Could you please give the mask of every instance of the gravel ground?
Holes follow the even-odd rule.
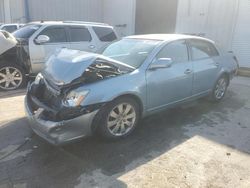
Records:
[[[212,104],[204,100],[200,100],[181,107],[175,108],[147,118],[142,121],[139,127],[131,137],[117,142],[105,142],[95,137],[88,138],[62,147],[54,147],[34,134],[30,129],[24,113],[23,102],[25,91],[5,92],[0,93],[0,187],[30,188],[71,187],[81,188],[86,187],[192,187],[224,187],[228,188],[243,187],[250,188],[250,82],[250,78],[238,77],[232,83],[224,100],[219,104]]]

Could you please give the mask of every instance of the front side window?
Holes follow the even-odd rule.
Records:
[[[51,40],[47,43],[58,43],[67,42],[67,35],[65,29],[62,27],[49,27],[42,31],[39,35],[45,35],[49,37],[50,39]]]
[[[88,29],[84,27],[70,27],[70,41],[72,42],[76,42],[91,41],[92,39],[91,35]]]
[[[153,50],[161,41],[154,40],[138,39],[124,39],[113,43],[106,48],[102,54],[115,60],[122,62],[135,68],[137,68],[145,61],[148,56]]]
[[[191,49],[192,53],[192,57],[194,61],[195,60],[201,59],[214,57],[219,55],[218,51],[217,50],[214,46],[214,45],[209,42],[200,40],[190,40]]]
[[[100,41],[105,42],[111,42],[117,40],[117,37],[112,28],[102,27],[93,27],[94,32],[95,32],[98,37]]]
[[[158,54],[156,57],[158,58],[156,59],[163,58],[172,58],[170,59],[174,62],[173,63],[187,62],[189,60],[188,55],[188,51],[187,46],[185,41],[177,41],[166,45]]]

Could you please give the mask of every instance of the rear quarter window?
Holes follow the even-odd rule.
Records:
[[[105,42],[111,42],[116,40],[117,38],[117,37],[115,33],[112,28],[102,27],[93,27],[94,32],[95,32],[98,37],[100,41]]]

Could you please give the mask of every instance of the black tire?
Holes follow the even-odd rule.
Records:
[[[227,76],[226,75],[222,75],[216,82],[216,83],[210,96],[210,101],[215,102],[220,102],[224,97],[227,91],[228,86],[229,84],[229,80]],[[218,94],[218,90],[219,84],[220,86],[222,82],[224,86],[225,84],[225,88],[221,89],[221,94]]]
[[[139,105],[134,99],[127,97],[121,97],[109,103],[102,108],[97,115],[95,119],[94,123],[97,127],[97,133],[104,138],[110,140],[115,140],[127,137],[128,136],[134,131],[138,124],[140,118],[140,114]],[[122,104],[123,104],[123,108],[125,112],[127,107],[126,104],[131,105],[134,110],[135,111],[131,110],[131,112],[135,112],[136,115],[135,120],[133,126],[131,126],[132,128],[125,133],[120,135],[116,135],[112,134],[111,128],[108,128],[108,121],[110,121],[111,115],[110,115],[112,111],[117,110],[115,109]],[[125,126],[126,128],[131,127],[129,126]],[[118,126],[118,124],[115,125]]]
[[[0,62],[0,90],[6,91],[15,90],[21,88],[23,88],[26,84],[26,77],[24,69],[20,66],[16,64],[12,63],[4,63]],[[9,68],[10,74],[15,74],[12,76],[16,78],[14,79],[19,79],[14,81],[16,85],[16,86],[8,80],[8,82],[10,82],[8,87],[5,86],[8,86],[4,84],[6,84],[6,79],[5,81],[4,74],[6,77],[7,73],[7,68]],[[15,69],[18,72],[14,73]]]

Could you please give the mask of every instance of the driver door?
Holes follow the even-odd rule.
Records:
[[[53,54],[54,54],[57,49],[64,48],[71,48],[70,44],[66,30],[65,26],[59,26],[49,26],[47,27],[38,34],[35,39],[39,36],[41,35],[45,35],[49,37],[49,41],[41,44],[37,44],[35,40],[30,41],[29,50],[30,48],[30,55],[32,66],[32,71],[33,73],[37,73],[41,71],[44,67],[46,60]]]
[[[192,63],[189,59],[188,50],[185,40],[178,40],[180,41],[175,41],[166,45],[158,54],[155,59],[152,63],[157,63],[157,60],[161,58],[171,58],[172,64],[169,68],[148,69],[146,73],[147,87],[147,105],[149,111],[160,109],[165,107],[169,105],[183,100],[191,96],[192,94],[193,70]]]

